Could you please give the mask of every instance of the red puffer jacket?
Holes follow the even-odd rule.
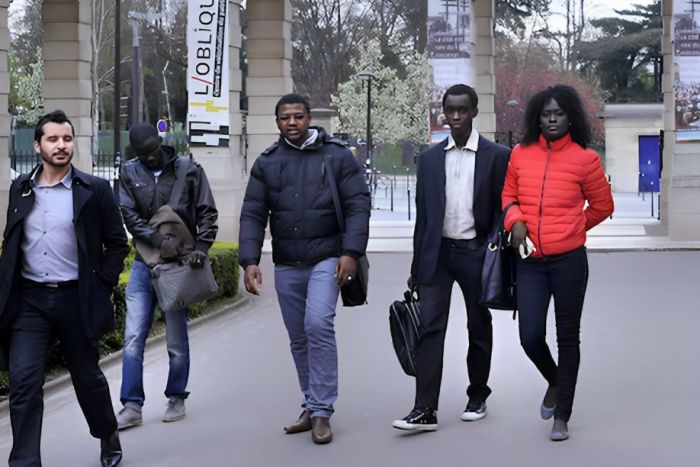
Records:
[[[509,232],[514,222],[523,221],[526,225],[529,235],[537,250],[532,256],[539,257],[565,253],[584,245],[587,231],[601,222],[613,212],[614,205],[610,187],[603,171],[599,157],[594,151],[583,148],[571,140],[568,132],[564,137],[548,143],[541,135],[538,144],[518,145],[512,151],[502,194],[503,208],[512,202],[518,203],[508,211],[505,226]],[[589,205],[584,209],[586,200]]]

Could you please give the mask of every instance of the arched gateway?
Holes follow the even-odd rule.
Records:
[[[230,30],[230,74],[230,146],[226,148],[193,148],[194,155],[205,167],[210,178],[220,212],[220,239],[237,240],[239,210],[246,180],[245,169],[261,151],[276,138],[277,132],[272,116],[274,105],[279,96],[292,91],[291,66],[292,51],[291,42],[292,7],[289,0],[256,0],[247,2],[247,48],[248,66],[247,91],[249,110],[245,136],[238,102],[242,86],[242,76],[238,60],[241,44],[241,27],[238,13],[242,0],[229,0]],[[89,75],[90,47],[90,0],[45,0],[43,9],[45,77],[44,94],[47,109],[63,108],[75,124],[78,147],[75,162],[81,169],[90,170],[90,79]],[[664,114],[664,142],[661,205],[662,220],[672,240],[700,240],[700,142],[676,142],[675,103],[673,66],[665,66],[663,78]],[[495,91],[493,22],[494,0],[477,0],[472,5],[475,45],[473,84],[480,93],[479,130],[488,136],[495,132],[494,95]],[[10,39],[7,24],[7,11],[10,0],[0,0],[0,174],[9,174],[10,161],[6,154],[10,124],[8,112],[9,80],[7,60]],[[673,64],[672,35],[673,3],[683,0],[662,0],[664,63]],[[0,208],[6,206],[9,176],[1,176],[0,181]],[[248,161],[243,161],[246,141]],[[190,7],[197,2],[189,1]]]

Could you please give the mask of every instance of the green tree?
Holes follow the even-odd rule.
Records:
[[[18,61],[13,51],[10,51],[9,58],[9,64],[11,79],[11,84],[9,100],[10,102],[10,113],[17,116],[22,125],[32,127],[43,113],[43,100],[42,87],[44,78],[43,71],[43,62],[41,48],[37,48],[35,52],[36,61],[27,67],[20,66]]]
[[[580,41],[575,46],[581,73],[588,77],[599,76],[601,86],[609,95],[608,102],[648,102],[661,101],[661,62],[662,58],[661,45],[662,30],[661,1],[657,0],[653,3],[648,5],[633,4],[631,9],[615,10],[622,17],[611,17],[591,20],[591,25],[600,30],[601,37],[592,41]]]

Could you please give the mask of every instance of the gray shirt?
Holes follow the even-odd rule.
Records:
[[[62,282],[78,279],[78,247],[73,222],[73,199],[72,188],[73,172],[71,168],[65,177],[54,185],[41,185],[38,182],[40,172],[38,170],[31,182],[35,198],[33,208],[24,221],[24,234],[21,245],[23,256],[21,275],[25,278],[37,282]]]

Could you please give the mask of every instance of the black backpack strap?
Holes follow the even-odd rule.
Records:
[[[339,227],[343,234],[345,231],[345,226],[339,194],[336,182],[335,175],[332,170],[332,166],[330,163],[330,155],[325,155],[322,169],[324,174],[327,174],[335,211]]]
[[[188,157],[178,156],[176,160],[175,182],[174,183],[171,191],[169,200],[167,204],[174,208],[178,203],[180,196],[184,190],[185,184],[186,174],[189,168],[191,162]]]

